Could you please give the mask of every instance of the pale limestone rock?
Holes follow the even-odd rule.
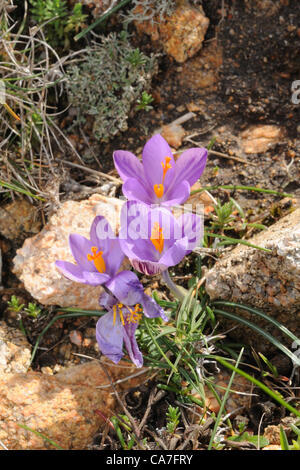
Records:
[[[163,126],[161,132],[160,132],[163,138],[167,141],[170,146],[176,149],[180,147],[182,143],[183,139],[185,135],[185,131],[183,127],[179,124],[171,124],[169,125]]]
[[[10,450],[42,450],[55,448],[48,442],[30,431],[19,428],[18,424],[25,425],[32,429],[41,433],[66,450],[77,449],[85,449],[91,444],[96,431],[105,425],[105,417],[110,417],[116,413],[116,402],[109,381],[98,361],[88,363],[66,369],[53,376],[36,372],[30,372],[26,374],[7,374],[0,372],[0,441]],[[134,372],[135,368],[123,362],[116,366],[111,365],[105,367],[114,382],[120,379],[125,379]],[[145,379],[145,375],[134,379],[125,380],[117,386],[119,392],[137,386]],[[104,418],[95,412],[98,409]]]
[[[150,21],[138,22],[134,23],[138,31],[147,34],[151,36],[152,41],[160,41],[164,50],[168,55],[174,58],[177,62],[182,63],[193,56],[201,49],[204,38],[209,25],[209,20],[205,15],[201,6],[196,8],[189,4],[187,0],[181,0],[177,2],[177,7],[173,13],[163,21],[156,19],[152,22]],[[142,12],[142,7],[137,7],[137,11]]]
[[[247,154],[255,154],[262,153],[266,152],[269,148],[276,144],[280,142],[284,136],[284,132],[282,128],[275,125],[256,125],[258,126],[253,126],[247,129],[241,133],[241,142],[243,150]]]
[[[0,321],[0,372],[13,373],[17,373],[26,372],[30,365],[31,351],[31,347],[23,333],[19,330],[17,330],[6,325],[5,321]]]
[[[118,230],[120,210],[123,203],[120,199],[109,198],[96,194],[81,202],[68,201],[62,204],[57,213],[52,216],[47,224],[40,233],[33,237],[26,239],[21,249],[17,250],[17,254],[14,260],[14,272],[23,282],[26,290],[43,305],[58,305],[62,307],[75,307],[87,309],[99,309],[98,299],[103,290],[101,286],[95,287],[70,281],[59,272],[55,265],[56,260],[75,262],[70,251],[68,240],[70,233],[77,233],[88,238],[91,224],[96,215],[102,215],[107,218],[114,230]]]
[[[300,337],[300,207],[248,241],[260,247],[271,249],[271,253],[241,245],[233,249],[230,253],[219,259],[212,269],[206,275],[206,289],[211,299],[222,299],[254,307],[270,315],[289,329],[298,337]],[[266,351],[270,348],[269,344],[251,330],[243,326],[235,330],[231,334],[240,340],[258,347],[260,351]],[[274,327],[270,330],[269,324],[255,315],[247,314],[239,308],[238,314],[243,316],[265,328],[286,344],[291,346],[287,337]]]

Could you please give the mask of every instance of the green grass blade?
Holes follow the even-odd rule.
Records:
[[[220,408],[215,422],[214,428],[211,435],[210,441],[208,446],[208,450],[211,450],[217,430],[218,430],[219,426],[225,407],[226,402],[230,392],[231,388],[236,372],[237,371],[233,370],[227,387],[223,398],[221,402]],[[242,348],[237,359],[235,367],[237,368],[241,360],[244,350],[243,348]]]
[[[255,324],[239,316],[232,313],[217,309],[215,309],[214,312],[230,319],[238,322],[247,326],[258,333],[264,337],[285,354],[296,364],[300,367],[300,359],[294,354],[285,346],[275,338],[267,332]]]
[[[280,441],[281,449],[284,450],[290,450],[288,441],[287,436],[282,426],[280,424]]]
[[[210,237],[218,238],[224,240],[224,242],[220,242],[223,244],[240,244],[253,248],[270,253],[273,251],[271,250],[266,248],[251,244],[251,243],[246,241],[246,240],[241,239],[237,239],[223,235],[212,233],[214,232],[209,232],[205,230],[205,235],[209,236]]]
[[[177,369],[173,364],[168,358],[156,340],[154,336],[150,326],[148,322],[148,319],[144,318],[144,323],[149,334],[156,347],[162,356],[174,372],[177,373]]]
[[[217,185],[213,186],[206,186],[196,190],[191,191],[190,195],[193,195],[199,193],[199,192],[216,190],[220,189],[237,191],[235,190],[244,190],[249,191],[258,192],[266,194],[270,194],[282,197],[287,197],[291,198],[295,197],[291,194],[286,193],[274,190],[267,189],[263,188],[249,186],[237,185]]]
[[[77,41],[83,37],[89,32],[97,26],[103,22],[111,15],[117,11],[131,1],[132,0],[124,0],[120,2],[117,5],[111,9],[105,14],[103,15],[94,22],[74,37],[74,40]]]
[[[228,369],[236,371],[237,373],[245,378],[257,386],[274,400],[298,417],[300,417],[300,412],[288,403],[277,393],[273,391],[264,384],[247,373],[231,364],[223,358],[219,356],[210,356],[214,359]]]
[[[298,338],[288,329],[283,325],[271,317],[264,313],[254,308],[250,307],[240,304],[232,302],[224,301],[217,301],[212,304],[213,305],[219,305],[227,307],[235,308],[239,308],[248,312],[256,315],[262,318],[271,323],[276,327],[283,333],[291,339],[291,341],[295,341],[299,342],[299,338]]]
[[[40,437],[46,441],[59,450],[66,450],[60,446],[55,442],[43,434],[39,432],[34,430],[27,426],[26,425],[18,424],[18,426],[26,430],[31,432]]]
[[[17,192],[39,200],[45,202],[45,199],[40,196],[34,194],[28,190],[21,187],[12,183],[9,183],[2,180],[0,180],[0,186],[2,186],[4,188]]]

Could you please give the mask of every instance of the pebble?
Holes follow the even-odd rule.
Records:
[[[80,331],[76,330],[72,330],[69,334],[69,336],[71,343],[75,344],[76,346],[80,347],[82,343],[82,333]]]
[[[200,5],[196,8],[191,5],[187,0],[183,0],[179,2],[177,7],[173,13],[163,21],[159,21],[159,18],[152,21],[134,22],[138,32],[148,34],[153,42],[159,41],[165,52],[179,63],[183,63],[188,59],[192,57],[201,49],[209,24],[209,20],[205,15],[203,10]],[[143,8],[141,4],[137,8],[140,14],[143,14]]]

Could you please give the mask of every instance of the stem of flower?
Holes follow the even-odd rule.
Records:
[[[168,271],[168,269],[167,269],[162,272],[162,277],[166,284],[170,290],[178,300],[183,301],[185,296],[184,295],[184,294],[179,288],[172,280]]]

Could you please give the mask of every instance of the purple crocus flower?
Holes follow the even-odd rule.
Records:
[[[124,342],[130,358],[137,367],[142,367],[143,363],[143,359],[135,338],[135,332],[141,319],[143,310],[146,317],[153,318],[158,316],[167,321],[168,319],[165,315],[163,310],[152,298],[145,294],[142,286],[137,277],[133,272],[123,271],[116,276],[108,285],[109,290],[114,293],[114,297],[106,293],[101,296],[99,300],[100,305],[104,306],[109,312],[98,320],[96,328],[96,338],[101,352],[115,363],[118,363],[123,356],[123,344]]]
[[[203,218],[193,213],[184,213],[177,220],[167,208],[159,207],[153,209],[146,205],[133,201],[128,201],[123,207],[121,213],[121,228],[119,236],[121,247],[124,253],[129,259],[133,267],[138,271],[148,275],[152,275],[160,273],[164,271],[169,267],[177,264],[199,244],[203,236]]]
[[[119,150],[114,152],[114,161],[116,169],[123,180],[123,193],[128,200],[136,200],[149,205],[156,204],[167,206],[171,206],[185,202],[190,194],[190,187],[199,179],[205,168],[207,156],[207,150],[204,148],[192,148],[183,152],[176,162],[175,161],[170,148],[166,141],[160,134],[156,134],[147,142],[143,150],[141,163],[137,157],[129,151]]]
[[[121,249],[119,241],[113,232],[110,225],[103,216],[96,216],[92,224],[90,231],[90,240],[78,234],[71,234],[69,237],[69,243],[72,254],[77,264],[64,261],[56,261],[57,268],[61,271],[64,276],[73,281],[95,286],[104,284],[110,280],[118,271],[124,258],[124,255]]]

